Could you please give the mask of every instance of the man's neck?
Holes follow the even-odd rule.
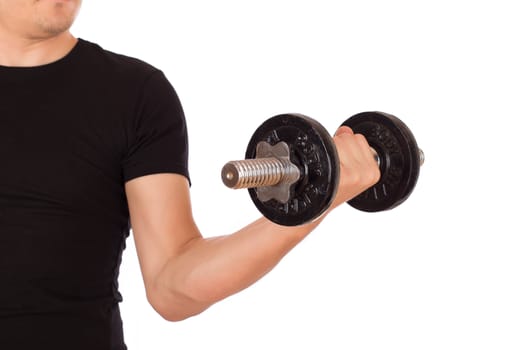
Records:
[[[26,67],[39,66],[54,62],[62,58],[68,54],[76,44],[77,39],[72,36],[70,32],[64,32],[54,37],[39,39],[29,39],[13,37],[0,33],[0,66],[17,67]]]

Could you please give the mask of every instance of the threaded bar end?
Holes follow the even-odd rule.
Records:
[[[287,159],[274,157],[275,158],[262,158],[233,161],[226,163],[222,170],[222,180],[227,187],[235,189],[246,188],[253,188],[271,186],[287,183],[290,184],[296,182],[300,176],[300,172],[297,166],[296,166]]]

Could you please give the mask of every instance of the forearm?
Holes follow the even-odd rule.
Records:
[[[321,219],[303,226],[287,227],[277,225],[264,218],[262,218],[231,235],[204,239],[200,238],[189,242],[182,253],[168,261],[159,275],[157,281],[157,286],[163,290],[164,302],[168,301],[169,307],[163,308],[173,308],[174,314],[194,314],[202,311],[214,303],[240,291],[251,285],[276,266],[283,257],[318,225]]]

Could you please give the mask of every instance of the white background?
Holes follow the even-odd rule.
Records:
[[[369,110],[385,111],[401,118],[411,128],[428,157],[415,191],[407,202],[389,213],[365,214],[345,206],[338,209],[267,276],[246,290],[212,307],[201,315],[179,323],[167,323],[147,305],[132,239],[128,239],[121,273],[122,308],[126,340],[131,350],[175,349],[525,349],[525,260],[523,167],[525,100],[525,15],[518,1],[312,1],[302,0],[230,1],[86,0],[73,29],[75,35],[98,43],[106,49],[143,59],[163,70],[175,87],[183,103],[189,125],[192,196],[195,217],[205,237],[231,233],[260,216],[245,191],[235,192],[222,186],[220,169],[227,160],[242,158],[251,133],[266,119],[278,113],[299,112],[320,120],[332,133],[350,115]]]

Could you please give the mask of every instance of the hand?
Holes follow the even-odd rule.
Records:
[[[332,206],[335,207],[353,198],[378,182],[381,175],[377,162],[374,158],[367,141],[363,135],[354,133],[350,127],[343,126],[338,129],[334,138],[334,142],[336,146],[340,162],[340,181],[336,196]]]

